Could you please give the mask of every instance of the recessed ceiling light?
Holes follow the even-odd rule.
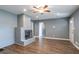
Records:
[[[23,12],[24,10],[24,12],[28,10],[24,9]]]

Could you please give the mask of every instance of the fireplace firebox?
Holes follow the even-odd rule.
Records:
[[[26,40],[30,38],[32,38],[32,30],[25,30],[25,38]]]

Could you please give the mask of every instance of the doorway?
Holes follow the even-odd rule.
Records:
[[[74,17],[72,17],[69,21],[69,38],[72,43],[74,43],[74,28],[75,30],[74,25]]]

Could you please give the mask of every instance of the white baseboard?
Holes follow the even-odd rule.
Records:
[[[18,45],[23,46],[22,44],[16,43],[14,44]]]
[[[76,44],[71,42],[75,47],[79,50],[79,48]]]
[[[69,39],[62,38],[58,38],[50,37],[42,37],[46,39],[50,39],[61,40],[65,40],[69,41]],[[38,38],[40,36],[34,36],[34,38]]]
[[[44,37],[42,38],[49,39],[59,40],[63,40],[70,41],[69,39],[62,38],[58,38],[48,37]],[[76,44],[71,42],[75,47],[79,50],[79,48]],[[34,38],[38,38],[40,36],[34,36]]]

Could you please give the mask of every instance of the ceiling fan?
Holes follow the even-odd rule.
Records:
[[[43,5],[45,6],[33,6],[33,10],[32,8],[33,13],[39,13],[44,14],[42,13],[50,12],[49,8],[48,10],[48,5]]]

